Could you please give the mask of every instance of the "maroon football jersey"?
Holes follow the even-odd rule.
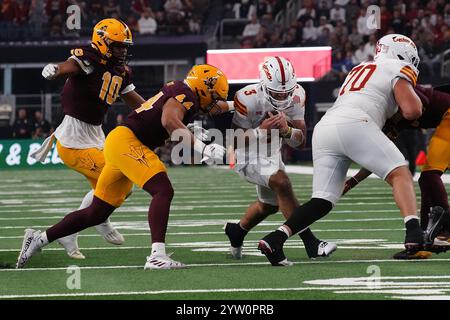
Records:
[[[108,109],[115,101],[119,94],[123,94],[134,90],[134,86],[131,79],[131,69],[127,66],[115,66],[103,59],[98,50],[89,46],[71,49],[71,55],[70,59],[74,59],[82,69],[81,73],[69,77],[64,86],[61,96],[61,101],[64,113],[75,118],[90,124],[97,125],[101,124]]]
[[[422,115],[418,120],[421,128],[436,128],[441,121],[444,115],[450,107],[450,94],[439,91],[432,88],[428,88],[418,85],[414,87],[422,102],[424,107],[424,111]]]
[[[140,141],[152,150],[160,146],[164,145],[165,141],[170,136],[161,123],[161,119],[164,105],[168,99],[173,98],[180,102],[187,110],[182,123],[187,124],[191,117],[195,115],[199,109],[199,105],[198,100],[191,89],[183,81],[173,81],[168,83],[162,88],[160,92],[148,100],[139,108],[131,112],[125,120],[124,125],[131,129]]]

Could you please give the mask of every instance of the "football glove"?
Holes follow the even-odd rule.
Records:
[[[199,126],[194,123],[189,123],[187,126],[187,127],[193,134],[195,138],[201,140],[201,141],[205,141],[209,140],[209,131],[200,126]]]
[[[52,64],[48,64],[43,68],[42,72],[42,76],[46,79],[49,80],[56,78],[58,70],[58,65],[54,64],[50,63]]]
[[[202,155],[202,162],[206,162],[209,166],[215,163],[223,164],[223,158],[226,152],[226,149],[222,146],[218,144],[212,143],[213,144],[206,145],[204,148]]]

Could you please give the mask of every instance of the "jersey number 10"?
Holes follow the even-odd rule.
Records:
[[[376,65],[372,64],[368,64],[366,65],[360,65],[354,68],[350,72],[347,77],[348,80],[343,85],[339,94],[341,97],[346,91],[347,88],[351,82],[351,85],[349,91],[359,91],[364,88],[366,84],[376,69]]]
[[[100,92],[99,96],[101,100],[105,101],[105,97],[106,98],[106,102],[110,105],[114,103],[118,95],[118,92],[122,84],[123,79],[119,76],[115,76],[111,77],[111,73],[109,72],[105,72],[102,77],[103,83]]]

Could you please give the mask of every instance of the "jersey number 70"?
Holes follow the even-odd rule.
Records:
[[[358,91],[364,88],[364,87],[376,69],[376,64],[367,64],[365,65],[360,65],[354,68],[350,72],[347,77],[348,80],[343,85],[339,94],[341,97],[346,91],[347,88],[351,82],[351,85],[349,91]]]

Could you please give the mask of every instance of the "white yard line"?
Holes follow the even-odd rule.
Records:
[[[313,232],[379,232],[404,231],[405,228],[389,228],[385,229],[314,229]],[[167,232],[166,235],[171,236],[199,235],[224,235],[224,231],[212,231],[210,232]],[[123,237],[128,237],[149,236],[149,233],[126,233],[122,232]],[[18,236],[0,236],[0,239],[23,239],[23,234]],[[266,230],[252,230],[251,233],[254,234],[265,234],[271,231],[271,229]],[[92,234],[84,234],[82,233],[78,236],[82,238],[87,237],[101,237],[98,233]],[[123,229],[117,228],[121,230]]]
[[[450,261],[450,259],[438,258],[432,258],[434,259],[414,260],[404,260],[382,259],[351,260],[316,260],[293,262],[296,265],[321,264],[356,264],[363,263],[367,264],[386,263],[421,263],[444,262]],[[187,265],[188,268],[211,267],[222,267],[245,266],[255,266],[264,265],[269,266],[269,262],[265,261],[263,262],[246,262],[218,263],[190,264]],[[141,265],[128,265],[106,266],[80,266],[80,270],[96,270],[119,269],[143,269],[143,264]],[[40,267],[35,268],[13,269],[0,269],[0,272],[22,272],[45,271],[66,271],[68,267],[50,267],[46,268]],[[342,290],[342,287],[338,288]]]
[[[223,224],[229,220],[218,220],[209,219],[205,220],[174,220],[169,223],[169,227],[192,227],[209,226],[218,225],[222,226]],[[317,221],[316,223],[332,223],[339,222],[337,223],[348,222],[357,222],[380,221],[400,221],[400,218],[366,218],[358,219],[326,219]],[[258,225],[262,226],[276,226],[280,224],[280,221],[264,221]],[[25,229],[31,227],[26,225],[19,226],[0,226],[0,229]],[[47,228],[52,225],[39,225],[37,226],[33,226],[33,228]],[[147,223],[144,221],[133,221],[130,223]],[[113,223],[120,229],[120,222]]]

